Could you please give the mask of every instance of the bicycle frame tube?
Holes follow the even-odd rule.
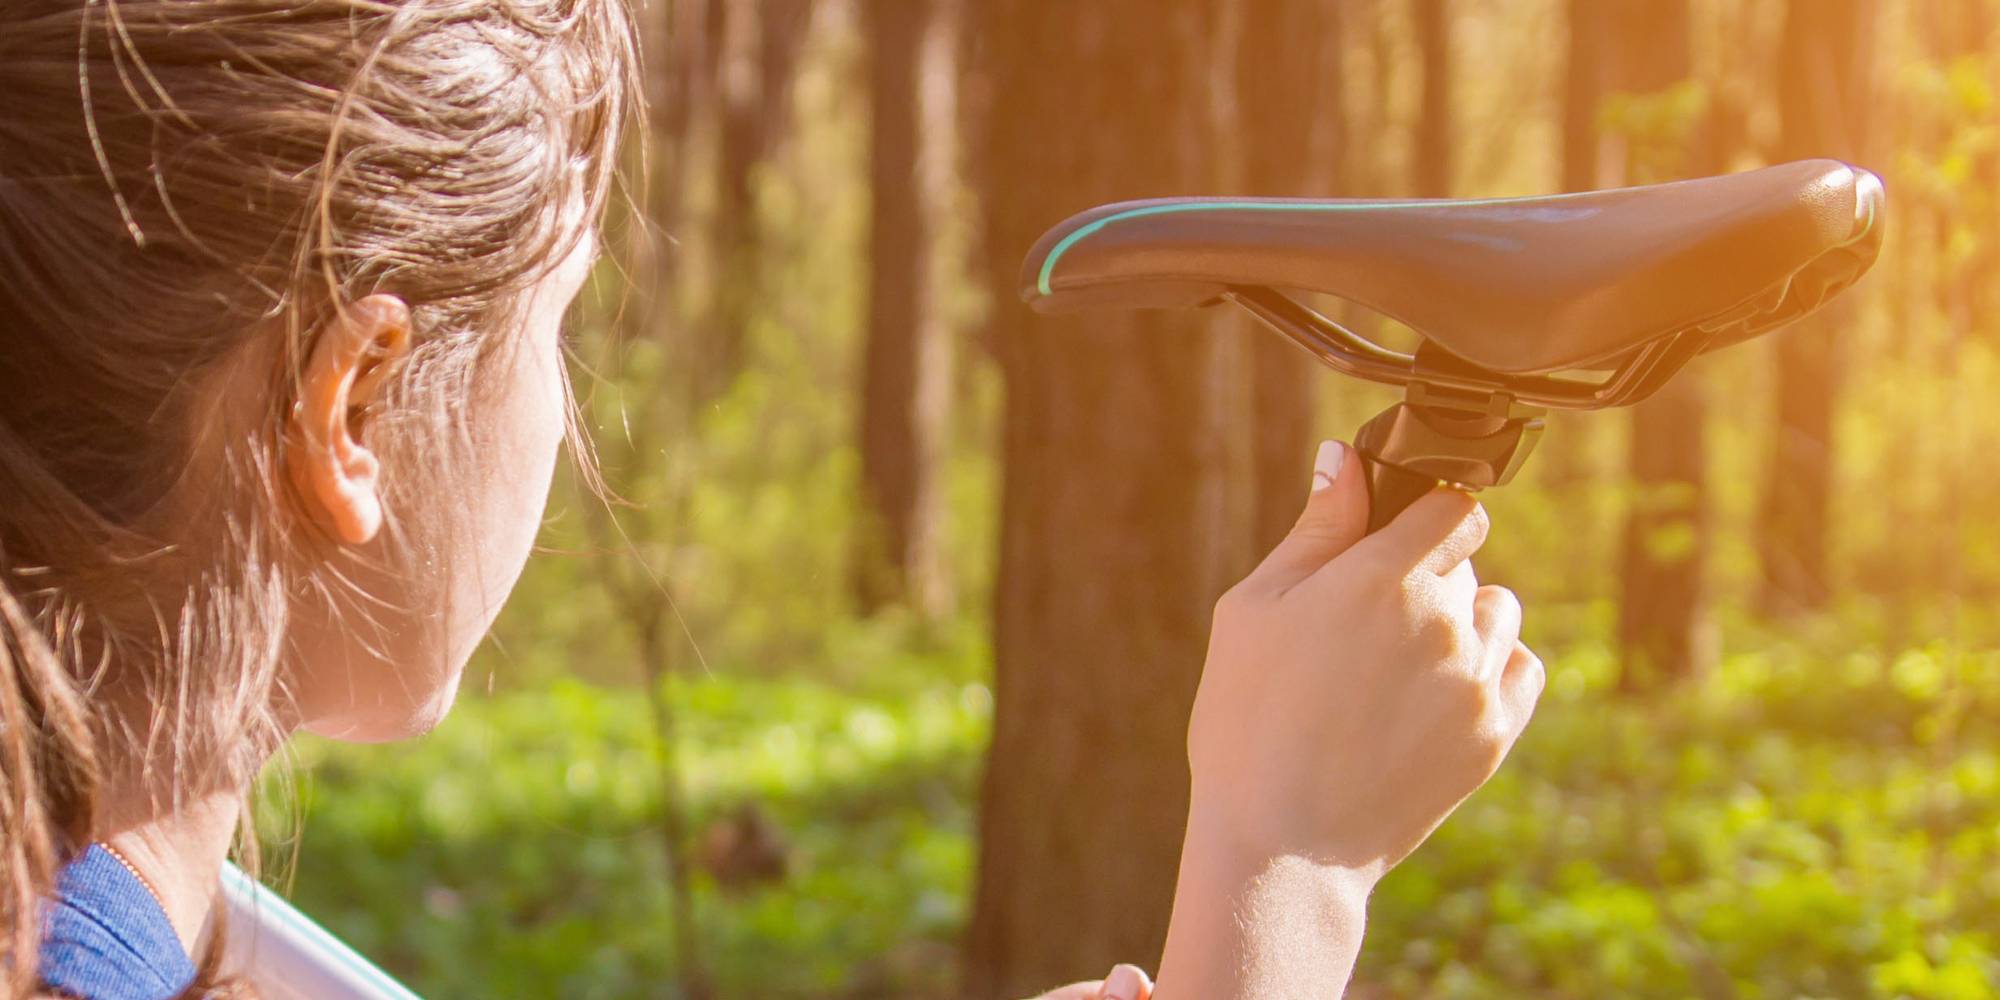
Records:
[[[221,879],[227,923],[225,968],[254,980],[266,1000],[417,1000],[421,999],[278,896],[234,866],[225,863]]]

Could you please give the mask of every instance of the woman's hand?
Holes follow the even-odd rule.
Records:
[[[1509,590],[1478,586],[1469,559],[1485,539],[1488,519],[1468,494],[1442,489],[1420,500],[1379,533],[1364,537],[1369,504],[1362,465],[1350,449],[1331,442],[1322,446],[1307,507],[1293,531],[1254,572],[1220,600],[1190,728],[1189,749],[1193,780],[1191,827],[1273,857],[1293,856],[1378,878],[1422,842],[1450,812],[1494,773],[1529,719],[1543,685],[1542,663],[1518,640],[1522,608]]]
[[[1151,1000],[1152,982],[1144,971],[1135,966],[1121,964],[1114,967],[1104,980],[1078,982],[1047,993],[1036,1000]]]
[[[1381,876],[1409,853],[1495,771],[1527,723],[1543,685],[1543,666],[1518,640],[1521,609],[1509,591],[1479,586],[1468,559],[1484,540],[1488,522],[1479,506],[1465,493],[1441,489],[1420,500],[1379,533],[1367,537],[1368,499],[1361,462],[1348,449],[1328,442],[1316,461],[1314,490],[1296,527],[1257,569],[1219,602],[1190,726],[1191,812],[1157,996],[1165,1000],[1306,1000],[1342,995],[1361,943],[1368,895]]]

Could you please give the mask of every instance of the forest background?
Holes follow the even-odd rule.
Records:
[[[1797,329],[1699,362],[1666,394],[1633,411],[1558,416],[1520,482],[1486,497],[1495,527],[1479,570],[1520,593],[1551,680],[1538,718],[1504,771],[1380,888],[1355,995],[1365,997],[1986,997],[2000,971],[2000,411],[2000,3],[1971,0],[651,0],[639,6],[651,104],[608,263],[571,321],[578,392],[614,504],[573,470],[559,481],[543,545],[443,727],[415,743],[364,749],[304,738],[266,784],[269,868],[308,912],[429,997],[1012,997],[1158,956],[1186,795],[1181,739],[1213,600],[1284,530],[1304,499],[1314,441],[1346,436],[1395,395],[1324,373],[1281,341],[1220,310],[1038,320],[1015,299],[1015,267],[1037,234],[1076,211],[1107,201],[1186,194],[1495,197],[1669,180],[1815,156],[1843,157],[1886,176],[1893,220],[1882,262],[1857,290]],[[1329,302],[1333,315],[1392,344],[1410,336],[1382,318]]]

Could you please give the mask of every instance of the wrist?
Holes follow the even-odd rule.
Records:
[[[1213,886],[1232,886],[1239,892],[1252,892],[1275,882],[1284,882],[1294,894],[1311,894],[1325,907],[1360,918],[1370,896],[1387,870],[1382,864],[1353,864],[1268,838],[1227,822],[1197,822],[1192,815],[1183,848],[1183,876],[1189,874],[1190,867],[1200,871]]]
[[[1302,818],[1244,808],[1219,795],[1204,795],[1198,782],[1191,803],[1183,855],[1193,854],[1229,860],[1231,869],[1264,868],[1283,860],[1292,860],[1321,872],[1330,885],[1364,899],[1393,865],[1364,851],[1341,850],[1338,839],[1324,831],[1304,829],[1313,825]]]
[[[1301,1000],[1339,995],[1351,972],[1365,929],[1367,901],[1381,874],[1375,866],[1351,866],[1289,850],[1230,818],[1196,809],[1190,816],[1172,922],[1154,1000]]]

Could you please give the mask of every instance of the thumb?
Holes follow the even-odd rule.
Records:
[[[1369,497],[1360,458],[1351,449],[1336,441],[1323,441],[1316,456],[1312,489],[1304,511],[1291,531],[1250,576],[1256,585],[1284,592],[1297,585],[1365,536],[1369,513]]]

